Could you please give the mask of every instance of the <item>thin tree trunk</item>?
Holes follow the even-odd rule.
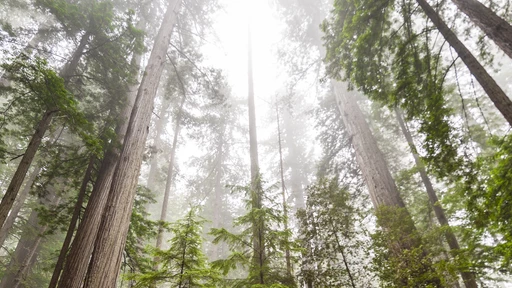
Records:
[[[289,232],[288,231],[288,211],[286,197],[286,193],[284,176],[283,159],[282,152],[281,135],[280,122],[278,106],[276,101],[276,111],[278,139],[280,166],[281,187],[282,189],[282,201],[284,218],[283,218],[285,233]],[[287,276],[291,278],[293,277],[292,274],[291,261],[290,254],[290,250],[287,244],[285,251],[286,266]],[[288,243],[288,238],[286,235],[285,242]]]
[[[506,54],[512,59],[512,25],[483,4],[476,0],[451,0],[459,9],[471,19],[473,23],[483,30],[486,35]]]
[[[293,136],[293,118],[289,111],[285,111],[283,114],[283,121],[285,133],[285,142],[288,148],[289,153],[286,159],[289,166],[291,170],[290,180],[291,186],[291,192],[295,199],[295,209],[305,209],[304,191],[303,186],[304,180],[301,176],[299,163],[297,155],[303,155],[303,151],[298,147],[296,142]]]
[[[27,172],[39,147],[45,133],[49,127],[55,111],[50,110],[44,113],[35,130],[22,158],[4,195],[0,204],[0,227],[3,227],[5,221],[13,205],[24,180]]]
[[[160,112],[156,121],[155,128],[155,136],[153,145],[155,153],[152,154],[150,162],[150,167],[148,175],[147,187],[155,194],[157,185],[159,172],[158,161],[159,158],[157,154],[159,154],[162,147],[162,142],[161,137],[164,131],[165,126],[168,121],[167,111],[171,102],[164,98],[161,107]]]
[[[349,277],[350,282],[352,287],[355,288],[356,288],[356,286],[350,269],[345,255],[343,247],[342,247],[336,230],[335,230],[333,225],[332,224],[333,231],[336,241],[337,246],[340,253],[341,254],[343,263],[344,263],[345,269]],[[332,218],[330,222],[331,224],[333,223]]]
[[[180,132],[184,106],[186,99],[186,95],[184,94],[181,101],[178,113],[176,117],[176,121],[175,126],[172,147],[170,153],[170,159],[167,174],[165,190],[162,205],[160,217],[160,221],[167,221],[167,212],[168,208],[171,189],[173,181],[173,177],[175,157],[177,148],[178,140]],[[156,244],[156,248],[161,249],[162,247],[163,237],[164,231],[162,225],[160,225],[158,231]]]
[[[114,288],[121,264],[122,256],[128,230],[139,173],[153,107],[154,99],[166,59],[166,54],[174,25],[177,19],[176,11],[181,4],[181,0],[170,1],[159,30],[140,85],[131,115],[119,161],[113,177],[108,199],[100,229],[101,233],[97,237],[93,263],[89,272],[85,286],[92,288],[100,287],[105,288]]]
[[[487,94],[496,107],[501,113],[510,125],[512,125],[512,102],[498,85],[493,78],[489,75],[487,71],[478,61],[440,17],[438,13],[424,0],[416,0],[430,20],[431,20],[450,45],[456,51],[458,55],[468,68],[471,74],[475,77]]]
[[[454,251],[460,250],[460,247],[456,237],[451,228],[448,221],[443,208],[439,202],[439,200],[427,173],[425,167],[418,154],[413,139],[407,126],[399,109],[395,107],[395,113],[403,134],[409,146],[421,178],[426,190],[427,194],[436,216],[441,226],[445,226],[445,237],[450,249]],[[469,272],[461,271],[461,275],[464,281],[466,288],[478,288],[473,273]]]
[[[29,176],[22,191],[18,195],[14,204],[4,224],[0,230],[0,247],[3,246],[9,234],[10,229],[12,228],[19,213],[29,195],[31,188],[41,169],[40,166],[36,166]]]
[[[95,157],[91,156],[88,166],[86,169],[84,177],[81,186],[79,190],[77,201],[76,201],[73,213],[67,233],[60,252],[56,265],[54,269],[52,277],[50,281],[49,288],[53,288],[57,286],[58,281],[71,241],[76,227],[86,194],[88,184],[91,178],[92,171],[94,167]]]
[[[252,44],[251,27],[249,23],[248,30],[248,102],[249,124],[250,148],[251,174],[251,187],[252,209],[262,209],[262,199],[263,195],[259,170],[259,165],[257,141],[256,119],[255,110],[254,88],[253,79],[252,54]],[[264,273],[265,250],[264,235],[264,220],[260,217],[259,219],[255,219],[252,227],[253,237],[253,264],[258,273],[256,282],[255,284],[265,284]]]

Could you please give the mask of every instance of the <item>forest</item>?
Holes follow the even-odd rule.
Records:
[[[240,288],[403,287],[512,287],[512,13],[510,0],[34,0],[1,0],[0,13],[0,288],[155,288],[236,287]]]

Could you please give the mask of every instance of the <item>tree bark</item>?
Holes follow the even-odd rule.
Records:
[[[166,59],[166,54],[174,25],[177,19],[176,12],[181,3],[181,0],[170,0],[168,7],[159,30],[140,85],[131,115],[118,164],[113,176],[108,199],[96,244],[94,255],[94,260],[88,273],[85,287],[97,287],[112,288],[116,287],[116,280],[120,268],[123,251],[129,226],[135,193],[146,140],[156,92]]]
[[[262,209],[262,198],[263,194],[259,170],[259,165],[257,141],[257,135],[255,107],[252,59],[252,42],[251,27],[249,22],[248,29],[248,103],[249,125],[251,176],[251,187],[252,209]],[[255,219],[252,228],[253,236],[253,258],[252,260],[254,267],[258,272],[257,279],[255,284],[265,284],[264,273],[265,252],[264,233],[264,220],[260,218],[261,219]]]
[[[416,149],[413,139],[407,126],[399,109],[395,107],[395,113],[403,134],[410,148],[417,168],[427,193],[428,197],[438,220],[441,225],[446,227],[445,237],[450,249],[454,251],[461,250],[457,239],[450,226],[446,216],[444,210],[439,202],[439,200],[424,166]],[[478,287],[473,273],[464,271],[461,271],[460,273],[464,281],[466,288],[476,288]]]
[[[50,281],[49,288],[53,288],[57,286],[58,280],[60,276],[65,259],[76,227],[86,194],[88,184],[91,178],[92,171],[94,167],[95,157],[91,155],[91,157],[79,190],[77,201],[76,201],[73,213],[68,230],[59,255],[52,277]]]
[[[120,112],[119,121],[116,128],[116,132],[117,142],[105,152],[101,165],[82,219],[79,225],[63,268],[62,274],[58,287],[72,287],[77,288],[82,287],[82,283],[88,268],[96,237],[97,237],[102,217],[107,201],[109,191],[114,173],[119,159],[120,147],[123,143],[124,138],[128,126],[128,122],[138,89],[138,84],[130,86],[127,96],[127,102]],[[134,64],[140,67],[141,55],[134,55]]]
[[[167,221],[167,214],[168,208],[171,189],[173,181],[173,177],[175,157],[177,148],[178,140],[180,132],[184,106],[186,99],[186,95],[184,94],[181,101],[178,113],[175,120],[176,120],[173,139],[172,147],[170,153],[170,159],[167,173],[166,182],[160,217],[160,221]],[[160,249],[162,248],[163,236],[164,232],[161,224],[158,230],[156,245],[156,248]]]
[[[344,83],[336,82],[334,86],[337,98],[337,103],[341,113],[342,119],[349,134],[351,139],[352,145],[356,153],[356,158],[368,188],[373,205],[377,208],[382,205],[403,208],[405,205],[399,193],[393,178],[389,170],[385,159],[375,140],[361,110],[358,105],[353,91],[348,92]]]
[[[453,3],[465,14],[470,18],[472,22],[480,28],[505,54],[512,58],[512,25],[508,22],[499,16],[492,10],[476,0],[452,0]]]
[[[430,20],[431,20],[450,45],[456,51],[458,55],[468,68],[470,72],[477,80],[496,107],[501,113],[510,125],[512,126],[512,102],[498,85],[493,78],[489,75],[487,71],[478,61],[440,17],[438,13],[424,0],[416,0]]]

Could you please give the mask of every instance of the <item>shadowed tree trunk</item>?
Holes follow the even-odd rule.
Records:
[[[76,227],[86,194],[88,184],[91,178],[92,171],[94,167],[95,157],[91,155],[88,166],[86,169],[85,174],[80,187],[77,200],[74,209],[73,213],[68,230],[61,248],[60,252],[52,277],[50,281],[49,288],[53,288],[57,286],[58,281],[72,238]]]
[[[473,23],[483,30],[486,35],[506,54],[512,59],[512,25],[504,19],[500,17],[494,12],[492,10],[476,0],[451,0],[459,9],[471,19]]]
[[[166,60],[166,54],[174,25],[177,19],[177,10],[181,3],[181,0],[170,0],[163,21],[157,35],[140,85],[130,118],[119,161],[113,176],[108,198],[98,236],[95,243],[93,258],[86,280],[85,287],[96,288],[96,287],[109,288],[115,288],[122,258],[122,254],[126,240],[141,164],[156,92]],[[72,287],[67,285],[62,287]]]
[[[119,146],[122,145],[128,125],[128,121],[137,94],[138,84],[134,84],[128,89],[127,96],[127,100],[120,112],[119,121],[116,128],[116,138],[117,142],[107,149],[101,162],[97,177],[95,180],[82,220],[79,225],[62,269],[62,274],[58,287],[81,287],[88,267],[90,258],[94,248],[94,245],[108,197],[108,193],[119,157],[120,150]],[[139,68],[142,56],[139,54],[135,54],[133,60],[134,65]],[[141,30],[145,24],[141,22]]]
[[[439,200],[427,173],[425,167],[418,154],[412,137],[408,128],[399,109],[395,107],[395,113],[403,134],[410,148],[417,168],[427,193],[428,197],[438,220],[441,225],[446,227],[445,236],[447,242],[450,249],[455,251],[460,250],[459,244],[449,224],[443,208],[440,206]],[[466,288],[478,288],[473,273],[464,271],[461,271],[460,273],[464,281]]]
[[[512,102],[485,69],[478,61],[440,17],[438,13],[424,0],[416,0],[430,20],[431,20],[450,45],[457,53],[458,55],[468,68],[470,72],[477,80],[496,107],[501,113],[510,125],[512,126]]]

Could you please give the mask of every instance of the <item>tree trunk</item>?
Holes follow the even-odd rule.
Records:
[[[428,197],[438,220],[441,225],[446,227],[445,237],[450,249],[455,251],[460,250],[459,244],[449,224],[443,208],[439,202],[439,200],[427,173],[425,167],[418,154],[412,137],[399,109],[395,107],[395,113],[400,126],[412,153],[415,163],[427,193]],[[461,275],[464,281],[466,288],[478,288],[473,273],[469,272],[461,271]]]
[[[459,9],[470,18],[473,23],[483,30],[486,35],[506,54],[512,59],[512,25],[508,22],[499,16],[489,8],[476,0],[451,0]]]
[[[169,203],[170,193],[173,181],[173,175],[175,158],[177,147],[179,135],[181,128],[181,124],[183,113],[183,109],[186,99],[186,94],[184,94],[181,101],[178,113],[175,120],[176,120],[173,139],[172,147],[170,153],[170,159],[167,174],[165,190],[162,205],[160,217],[160,221],[167,221],[167,212]],[[160,225],[158,231],[157,237],[156,248],[161,249],[162,247],[163,235],[164,233],[162,224]]]
[[[46,111],[43,115],[36,128],[22,158],[4,195],[0,204],[0,227],[3,227],[5,221],[13,205],[24,180],[27,172],[41,143],[43,137],[50,124],[54,114],[57,111]]]
[[[263,195],[259,170],[259,162],[258,155],[256,122],[255,107],[252,60],[252,41],[251,28],[249,23],[248,30],[248,103],[249,125],[250,147],[251,177],[251,187],[252,209],[262,209],[262,199]],[[264,233],[264,220],[260,218],[261,219],[255,219],[252,228],[253,236],[253,260],[252,260],[254,267],[257,271],[257,275],[255,280],[256,284],[265,284],[264,273],[265,252]]]
[[[152,153],[150,163],[150,167],[148,175],[147,188],[151,190],[154,194],[157,189],[158,177],[159,173],[158,161],[158,157],[159,151],[162,147],[162,142],[161,137],[164,131],[165,126],[168,121],[167,111],[171,102],[166,99],[163,99],[161,109],[155,124],[155,136],[153,144],[154,153]]]
[[[14,204],[0,231],[0,247],[3,246],[9,234],[10,229],[12,228],[19,213],[29,195],[31,188],[41,169],[40,166],[36,166],[29,176],[22,191],[18,195]]]
[[[510,125],[512,125],[512,102],[485,69],[450,29],[433,8],[424,0],[416,0],[430,20],[431,20],[450,45],[456,51],[458,55],[468,68],[472,75],[476,78],[491,100]]]
[[[294,138],[294,125],[293,127],[294,120],[292,114],[288,109],[284,111],[283,115],[284,137],[285,135],[284,141],[286,144],[288,150],[288,154],[285,161],[290,168],[291,172],[290,179],[291,194],[295,200],[295,209],[305,209],[304,191],[303,186],[304,180],[301,174],[300,170],[301,164],[299,159],[303,159],[304,151],[298,147],[296,140]]]
[[[71,241],[76,227],[86,194],[88,184],[91,178],[92,171],[94,167],[95,157],[91,156],[88,166],[86,169],[84,177],[81,186],[79,190],[77,201],[76,201],[73,213],[67,233],[60,252],[52,277],[50,281],[49,288],[53,288],[57,286],[58,281]]]
[[[153,107],[154,99],[158,85],[166,60],[166,54],[174,25],[177,19],[176,11],[180,5],[181,0],[171,0],[164,16],[162,24],[159,30],[140,85],[131,115],[118,164],[113,176],[108,199],[100,229],[101,233],[97,236],[94,254],[94,260],[89,271],[85,287],[91,287],[114,288],[121,264],[122,256],[128,230],[139,173]]]
[[[69,287],[80,288],[85,277],[93,250],[96,237],[97,237],[104,210],[107,202],[108,195],[112,180],[119,158],[120,149],[118,147],[123,144],[125,134],[128,126],[128,122],[138,90],[137,85],[133,85],[129,90],[127,94],[127,102],[120,113],[119,122],[117,123],[116,132],[117,142],[105,152],[101,165],[82,219],[79,225],[63,268],[62,274],[58,287]],[[135,55],[134,58],[135,65],[140,66],[141,55]]]
[[[344,264],[345,268],[346,271],[350,281],[352,288],[356,288],[356,286],[347,260],[344,252],[344,248],[342,246],[337,233],[336,229],[334,229],[334,227],[332,219],[330,220],[333,229],[333,233],[335,237],[336,243],[342,257],[342,260]]]
[[[281,185],[282,191],[282,201],[284,218],[283,219],[285,232],[287,233],[288,229],[288,213],[286,192],[284,176],[283,159],[282,153],[281,134],[280,122],[278,106],[276,101],[276,115],[277,123],[278,141],[280,168]],[[288,277],[293,278],[292,270],[291,265],[290,250],[287,243],[285,251],[286,269]],[[289,240],[287,236],[284,242],[288,243]]]
[[[0,288],[6,288],[23,287],[23,283],[36,260],[44,234],[48,227],[40,225],[37,210],[32,210],[25,228],[23,233],[17,245],[13,256],[9,264],[9,268],[4,275],[0,283]],[[45,199],[41,199],[41,204],[46,206],[51,205],[57,205],[61,199],[55,195],[55,191],[49,191]]]
[[[358,105],[353,91],[348,91],[344,83],[336,82],[334,86],[337,98],[337,103],[341,113],[342,119],[349,134],[356,155],[356,159],[358,163],[368,188],[373,205],[377,208],[382,205],[396,207],[405,207],[404,203],[399,193],[388,167],[387,163],[374,138],[361,110]]]

